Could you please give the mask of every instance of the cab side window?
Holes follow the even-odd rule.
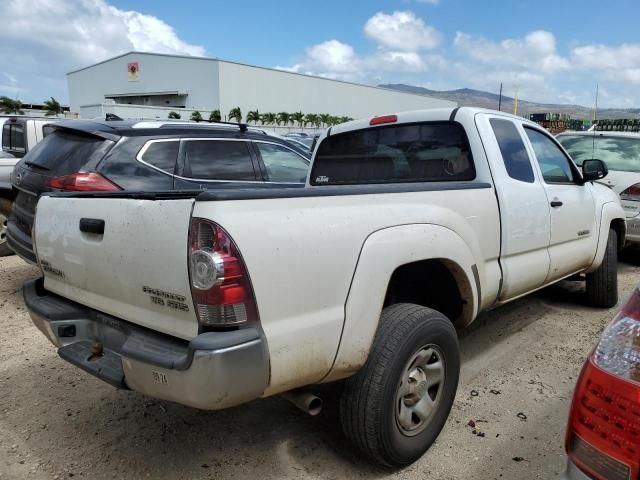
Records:
[[[574,183],[575,179],[574,173],[569,160],[559,147],[545,134],[533,128],[525,127],[525,131],[530,141],[542,173],[545,182],[550,183]]]
[[[533,183],[535,179],[531,161],[527,152],[522,138],[516,126],[512,121],[495,118],[491,118],[490,122],[500,149],[505,167],[509,176],[516,180],[529,183]]]

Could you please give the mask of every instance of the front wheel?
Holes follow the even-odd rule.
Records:
[[[7,226],[8,218],[4,214],[0,213],[0,257],[5,256],[11,255],[13,253],[9,247],[7,241]]]
[[[442,429],[450,412],[457,388],[460,365],[460,357],[456,332],[450,320],[435,310],[412,304],[396,304],[384,309],[371,351],[365,364],[357,374],[347,380],[340,404],[341,420],[345,434],[363,454],[375,461],[388,466],[401,467],[412,463],[422,456],[435,440]]]
[[[617,234],[614,229],[610,229],[604,258],[601,265],[593,272],[586,275],[586,287],[587,299],[590,305],[601,308],[610,308],[616,305],[618,300],[618,287],[617,268],[618,264],[617,251]]]

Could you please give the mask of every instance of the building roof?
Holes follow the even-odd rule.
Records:
[[[239,62],[226,60],[215,57],[205,57],[160,53],[136,51],[130,51],[114,57],[68,72],[67,75],[71,75],[120,58],[130,55],[144,55],[186,59],[193,60],[213,61],[272,71],[280,73],[300,76],[356,86],[400,94],[416,96],[427,98],[433,98],[445,102],[455,104],[455,102],[417,93],[402,91],[388,88],[336,79],[290,71],[288,70],[255,65]]]

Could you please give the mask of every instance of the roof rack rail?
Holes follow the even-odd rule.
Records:
[[[215,122],[211,122],[209,123],[227,125],[238,126],[241,132],[243,132],[247,131],[248,127],[249,126],[245,123],[228,122],[224,121],[217,121]]]

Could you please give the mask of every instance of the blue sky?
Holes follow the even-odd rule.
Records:
[[[600,85],[602,106],[640,107],[640,2],[629,0],[611,2],[586,0],[548,2],[527,0],[472,1],[468,0],[270,1],[223,2],[198,0],[185,2],[108,0],[1,0],[0,17],[14,19],[0,33],[0,93],[30,101],[41,101],[51,95],[67,101],[65,72],[133,49],[209,56],[366,83],[406,83],[435,89],[474,88],[497,92],[501,80],[510,95],[518,83],[522,99],[592,105],[596,82]]]

